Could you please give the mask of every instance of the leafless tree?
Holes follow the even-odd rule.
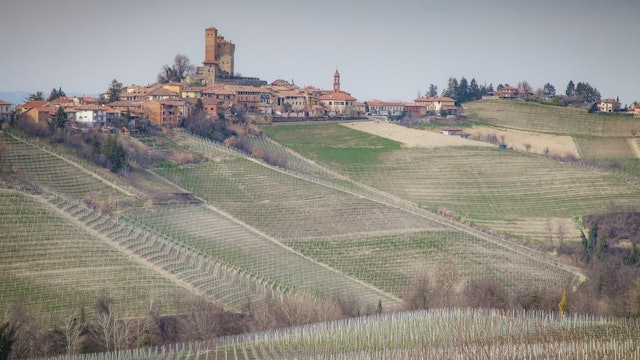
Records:
[[[547,218],[544,224],[544,231],[546,243],[551,245],[553,248],[553,226],[551,220],[552,219]]]
[[[530,92],[532,89],[531,85],[526,80],[518,83],[517,86],[519,88]]]
[[[185,55],[179,54],[175,56],[173,66],[165,65],[163,66],[161,71],[158,75],[158,82],[162,83],[175,82],[179,82],[185,79],[189,75],[195,73],[195,66],[191,64],[189,58]]]
[[[525,143],[524,146],[527,153],[530,152],[531,146],[531,144],[527,143]]]
[[[429,277],[427,271],[421,271],[416,276],[410,288],[411,289],[406,295],[404,299],[404,306],[406,310],[416,310],[427,309],[431,306],[432,294]]]
[[[212,338],[216,336],[221,325],[219,322],[219,315],[224,310],[219,306],[203,299],[192,299],[185,304],[186,308],[183,315],[178,318],[178,332],[183,341],[198,341]]]
[[[83,331],[85,326],[85,319],[82,308],[80,311],[70,308],[61,318],[62,330],[64,332],[65,342],[65,350],[68,355],[77,354],[80,352]]]
[[[558,239],[558,246],[559,248],[563,247],[563,243],[566,233],[566,223],[561,219],[559,219],[556,224],[556,235]]]

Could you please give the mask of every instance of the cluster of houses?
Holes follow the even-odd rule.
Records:
[[[198,107],[211,116],[238,110],[250,113],[280,117],[361,117],[365,115],[384,116],[393,119],[408,117],[414,118],[435,115],[456,116],[463,110],[456,100],[448,97],[419,97],[412,102],[390,102],[375,100],[360,102],[349,93],[341,90],[340,73],[336,70],[333,76],[333,89],[322,90],[312,86],[299,87],[284,80],[276,80],[270,84],[257,78],[242,77],[234,73],[235,44],[219,35],[215,27],[205,29],[205,58],[202,66],[197,68],[196,73],[187,77],[183,82],[157,83],[145,86],[128,86],[120,94],[118,101],[108,102],[109,93],[103,94],[100,99],[92,97],[64,97],[50,101],[32,101],[18,105],[13,109],[10,103],[0,100],[0,121],[8,121],[13,114],[37,123],[48,122],[61,107],[68,119],[80,126],[108,126],[115,121],[127,120],[127,124],[142,121],[159,126],[175,127]],[[526,99],[534,95],[528,90],[506,86],[490,95],[502,99]],[[618,101],[606,98],[597,106],[600,112],[618,112],[621,107]],[[630,109],[640,117],[640,105]]]
[[[59,107],[63,108],[68,119],[80,126],[109,126],[114,120],[145,121],[158,126],[174,127],[179,125],[180,121],[200,105],[207,115],[214,116],[237,109],[243,109],[248,113],[286,117],[360,117],[367,115],[387,116],[391,118],[404,116],[419,117],[431,114],[456,114],[462,109],[453,98],[441,97],[421,97],[410,103],[373,100],[362,103],[340,88],[340,73],[335,71],[333,89],[323,90],[309,86],[302,88],[283,80],[277,80],[270,84],[259,86],[254,86],[227,84],[207,84],[203,86],[188,86],[182,83],[156,83],[145,86],[128,86],[121,92],[119,101],[107,102],[108,93],[103,94],[101,98],[89,97],[63,97],[50,101],[31,101],[15,106],[15,115],[28,119],[36,123],[47,123],[55,114]],[[8,120],[11,115],[11,104],[0,101],[0,117]]]

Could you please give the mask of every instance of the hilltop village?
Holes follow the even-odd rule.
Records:
[[[144,86],[134,85],[126,86],[114,79],[109,88],[100,98],[83,96],[79,97],[65,96],[61,89],[57,95],[45,100],[43,95],[32,97],[23,104],[16,105],[0,100],[0,121],[9,121],[12,117],[28,119],[38,124],[49,124],[59,108],[63,109],[67,120],[79,127],[130,127],[141,122],[164,127],[178,127],[183,119],[196,110],[203,111],[210,117],[237,112],[248,113],[269,121],[280,118],[361,118],[365,116],[383,116],[393,120],[404,118],[423,118],[429,116],[455,117],[463,113],[462,100],[452,96],[437,96],[437,92],[431,92],[429,96],[419,96],[412,102],[390,102],[373,99],[361,102],[342,88],[340,71],[336,70],[333,76],[333,88],[326,90],[311,86],[301,87],[280,78],[269,84],[260,78],[239,76],[235,72],[235,44],[220,35],[215,27],[205,28],[205,56],[201,67],[192,67],[187,59],[176,57],[178,68],[165,66],[166,76],[159,76],[160,81]],[[549,95],[562,102],[562,96],[555,97],[555,93],[536,94],[527,86],[517,87],[499,85],[494,92],[492,87],[476,90],[473,98],[486,97],[527,100],[543,96],[549,101]],[[622,112],[640,116],[640,107],[635,104],[623,110],[620,101],[609,98],[602,100],[598,98],[593,110],[603,112]]]

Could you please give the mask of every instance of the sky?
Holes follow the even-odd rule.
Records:
[[[411,101],[433,84],[442,92],[449,77],[475,79],[480,84],[511,84],[527,80],[535,90],[550,82],[558,93],[564,93],[568,82],[587,82],[599,90],[603,98],[619,98],[623,105],[640,100],[640,0],[376,0],[180,0],[0,0],[0,91],[43,91],[47,96],[52,89],[61,87],[66,93],[95,94],[106,91],[112,79],[128,84],[145,85],[154,82],[163,65],[171,65],[176,54],[184,54],[197,66],[204,60],[204,29],[215,26],[221,35],[236,44],[235,71],[245,76],[258,77],[269,82],[279,79],[294,81],[296,85],[331,89],[335,70],[341,73],[341,88],[362,101],[373,99]]]

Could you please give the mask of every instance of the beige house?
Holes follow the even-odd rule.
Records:
[[[620,111],[621,107],[621,103],[615,99],[607,98],[598,103],[597,106],[599,112],[616,112]]]
[[[445,111],[457,113],[460,109],[460,107],[456,105],[456,101],[454,99],[447,97],[421,97],[416,99],[415,100],[415,104],[419,106],[424,106],[427,112],[434,112],[439,114],[443,111]]]
[[[0,122],[7,121],[9,121],[11,117],[11,103],[6,101],[0,100]]]
[[[392,117],[396,117],[404,115],[405,108],[404,103],[400,102],[387,102],[374,99],[367,102],[369,107],[369,111],[371,115],[379,115]]]

